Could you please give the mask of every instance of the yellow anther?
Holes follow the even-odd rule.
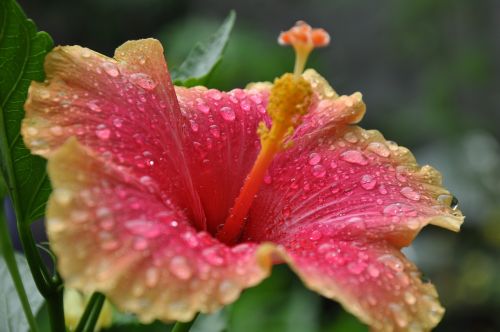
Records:
[[[259,133],[263,144],[270,144],[266,141],[270,140],[275,141],[278,145],[282,145],[285,139],[291,135],[296,126],[300,123],[302,116],[306,114],[310,105],[313,92],[310,83],[301,76],[297,77],[289,72],[276,79],[270,94],[267,111],[272,120],[273,125],[268,133],[260,129]]]

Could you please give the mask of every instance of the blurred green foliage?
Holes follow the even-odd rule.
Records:
[[[215,31],[230,9],[236,9],[238,18],[223,61],[208,82],[208,86],[226,89],[245,86],[248,82],[270,80],[293,67],[292,50],[277,46],[276,38],[280,30],[288,28],[298,18],[331,31],[332,45],[313,54],[310,65],[324,75],[340,93],[362,92],[369,109],[362,127],[379,129],[386,137],[410,148],[421,164],[431,164],[443,172],[445,185],[460,199],[460,207],[467,217],[461,233],[455,234],[433,227],[426,228],[406,253],[436,285],[448,313],[435,331],[500,331],[500,196],[500,110],[498,106],[500,79],[500,1],[432,0],[411,1],[389,0],[371,1],[351,0],[269,1],[235,2],[227,0],[144,1],[136,0],[106,1],[20,0],[21,4],[41,29],[49,31],[57,44],[81,44],[109,54],[125,40],[154,36],[163,41],[170,68],[179,65],[194,44]],[[247,330],[285,331],[366,331],[364,327],[334,303],[307,291],[287,268],[278,268],[267,282],[245,292],[237,304],[214,316],[200,319],[220,325],[220,317],[230,317],[229,331],[240,331],[242,324],[253,327]]]

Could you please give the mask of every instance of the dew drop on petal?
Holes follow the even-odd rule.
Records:
[[[353,261],[355,262],[351,262],[347,265],[347,269],[352,273],[355,274],[359,274],[363,272],[365,268],[365,264],[363,263],[357,262]]]
[[[186,280],[190,278],[192,275],[192,271],[186,258],[182,256],[174,256],[170,261],[169,265],[169,269],[172,274],[178,278],[182,280]]]
[[[189,119],[191,129],[193,132],[197,132],[199,130],[199,126],[197,122],[196,121],[191,119],[190,121]]]
[[[218,101],[222,99],[222,93],[220,91],[213,89],[212,89],[207,92],[208,97],[216,101]]]
[[[117,77],[119,74],[119,72],[116,65],[110,62],[104,62],[102,65],[102,66],[104,70],[109,76],[113,77]]]
[[[370,264],[367,269],[368,271],[368,273],[371,277],[376,278],[380,275],[380,271],[374,264]]]
[[[202,253],[203,256],[207,262],[214,266],[220,266],[224,264],[225,262],[224,258],[219,254],[217,248],[211,247],[203,250]]]
[[[415,295],[409,291],[406,291],[404,294],[404,299],[407,304],[412,305],[416,303],[416,299],[417,300]]]
[[[50,132],[54,135],[57,136],[61,136],[63,133],[63,128],[60,126],[53,126],[50,128]]]
[[[92,100],[86,103],[86,104],[89,109],[95,112],[101,112],[102,110],[97,104],[97,100]]]
[[[347,142],[352,143],[356,143],[358,140],[358,138],[355,133],[351,132],[347,132],[344,136],[344,138]]]
[[[313,176],[318,177],[316,178],[321,178],[325,176],[326,174],[326,170],[322,165],[318,164],[319,165],[314,165],[312,168],[312,172]]]
[[[315,230],[311,233],[310,237],[309,237],[311,241],[317,241],[322,238],[322,234],[319,230]]]
[[[224,120],[228,121],[232,121],[236,119],[234,118],[236,117],[234,111],[229,107],[225,106],[220,109],[221,116],[222,116]]]
[[[141,237],[134,240],[133,247],[135,250],[142,251],[148,248],[148,241],[145,239]]]
[[[388,205],[384,208],[383,213],[390,216],[408,216],[413,217],[417,215],[417,211],[412,206],[402,203],[393,203],[389,205]]]
[[[145,273],[145,283],[147,287],[152,288],[156,286],[158,284],[159,280],[159,271],[155,268],[151,267],[147,269]]]
[[[113,122],[113,125],[117,128],[118,128],[122,127],[123,123],[123,119],[119,118],[114,118],[112,122]]]
[[[216,125],[211,125],[209,128],[209,130],[213,137],[218,138],[220,137],[220,131],[218,126]]]
[[[240,291],[236,284],[233,282],[229,280],[223,280],[219,285],[218,291],[220,300],[224,303],[228,303],[232,302],[237,299],[238,295],[239,295]]]
[[[366,174],[361,177],[361,181],[360,182],[362,187],[367,190],[371,190],[372,189],[376,186],[377,182],[375,178],[372,175]]]
[[[272,182],[272,177],[268,174],[265,175],[263,180],[265,184],[271,184]]]
[[[201,112],[205,114],[208,114],[210,111],[210,107],[203,102],[204,101],[200,99],[197,104],[197,109]]]
[[[357,150],[348,150],[344,152],[339,156],[345,161],[353,164],[362,165],[366,165],[369,163],[368,162],[366,158],[363,154],[363,153]]]
[[[386,188],[383,184],[381,184],[378,189],[379,193],[383,195],[387,194],[388,192]]]
[[[395,256],[391,254],[386,254],[379,257],[378,260],[379,261],[388,267],[397,272],[402,272],[404,268],[404,266],[401,260]]]
[[[103,125],[99,125],[96,130],[95,132],[97,137],[100,139],[105,140],[109,139],[111,135],[111,131]]]
[[[157,85],[157,83],[148,75],[144,73],[135,73],[131,75],[130,76],[130,81],[134,84],[146,90],[153,90]]]
[[[321,160],[321,155],[313,152],[309,156],[309,165],[313,165],[311,166],[318,164]]]
[[[418,201],[420,198],[420,194],[412,189],[413,188],[406,186],[408,187],[403,187],[400,191],[402,195],[409,199],[416,201]]]
[[[377,142],[372,142],[368,145],[367,149],[372,152],[382,157],[389,157],[390,155],[390,151],[383,143]]]
[[[337,166],[338,166],[336,161],[334,160],[333,159],[330,163],[330,167],[333,169],[337,168]]]

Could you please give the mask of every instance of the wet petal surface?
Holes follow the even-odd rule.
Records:
[[[152,193],[132,174],[125,172],[115,165],[100,158],[72,139],[51,156],[48,167],[54,190],[48,204],[47,219],[47,230],[51,245],[58,258],[58,268],[68,286],[87,292],[99,291],[105,294],[122,310],[136,313],[142,321],[148,322],[154,319],[189,321],[197,311],[211,312],[235,300],[242,289],[256,284],[269,274],[270,260],[257,252],[259,246],[254,243],[243,244],[230,248],[216,240],[206,232],[198,232],[192,227],[183,211],[170,202],[164,202]]]

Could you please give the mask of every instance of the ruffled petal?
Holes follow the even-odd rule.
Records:
[[[161,44],[153,39],[126,42],[116,50],[114,59],[78,46],[58,47],[48,54],[45,61],[46,83],[32,82],[25,107],[26,117],[23,122],[22,131],[25,142],[33,153],[48,157],[71,136],[77,137],[80,142],[100,154],[103,158],[123,167],[156,190],[157,195],[167,197],[189,210],[199,228],[205,228],[203,211],[192,185],[180,139],[184,118],[181,113],[166,65]]]
[[[142,321],[148,322],[154,319],[190,321],[197,311],[211,312],[235,300],[243,289],[256,284],[268,275],[271,263],[268,253],[259,254],[258,244],[249,243],[230,248],[221,243],[205,232],[197,232],[189,222],[185,212],[170,201],[164,201],[152,193],[137,177],[97,155],[94,151],[82,146],[75,139],[71,139],[50,156],[48,170],[54,190],[49,200],[47,214],[47,230],[51,245],[58,258],[58,270],[65,280],[67,287],[75,288],[85,293],[101,291],[121,310],[136,313]]]
[[[309,287],[323,295],[341,302],[345,308],[376,330],[385,331],[427,331],[438,323],[444,311],[439,304],[434,286],[420,282],[418,270],[399,252],[401,247],[409,245],[421,228],[431,223],[457,231],[463,220],[461,213],[453,208],[451,194],[441,186],[441,175],[429,166],[419,167],[409,150],[387,141],[376,131],[368,131],[355,126],[330,126],[316,130],[295,140],[293,147],[276,157],[269,171],[268,181],[263,185],[252,206],[243,237],[245,241],[270,241],[277,244],[282,258],[290,264]]]
[[[407,149],[385,140],[379,132],[350,126],[334,126],[320,130],[296,140],[295,146],[276,157],[269,171],[269,182],[263,185],[252,207],[244,238],[256,241],[272,241],[278,243],[296,228],[314,223],[319,229],[323,225],[336,229],[338,237],[344,240],[364,238],[388,241],[399,247],[407,246],[425,224],[432,223],[456,231],[464,220],[460,212],[454,209],[451,194],[441,186],[441,175],[431,166],[418,166],[412,154]]]
[[[444,312],[437,298],[436,290],[432,284],[422,282],[420,273],[414,265],[403,256],[398,249],[386,242],[369,242],[362,238],[355,241],[343,241],[331,235],[318,237],[315,227],[310,227],[288,237],[280,251],[284,260],[288,262],[309,288],[329,298],[339,301],[345,308],[376,331],[429,331],[439,322]]]

